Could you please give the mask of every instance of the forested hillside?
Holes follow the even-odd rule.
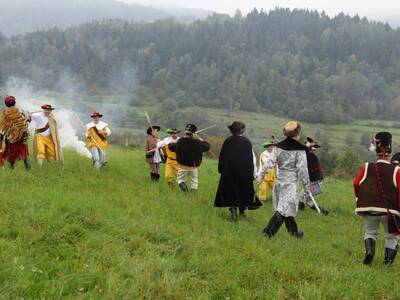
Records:
[[[33,33],[8,39],[0,38],[0,65],[3,81],[10,75],[35,79],[38,87],[49,89],[55,88],[66,71],[80,80],[92,91],[112,88],[112,84],[121,72],[128,69],[136,70],[131,81],[136,81],[159,101],[169,98],[174,99],[180,107],[195,105],[205,107],[225,108],[231,110],[265,111],[306,121],[332,124],[349,121],[353,118],[397,118],[400,112],[400,30],[395,30],[386,24],[371,22],[364,18],[352,17],[341,14],[332,18],[314,11],[278,9],[267,13],[254,10],[245,17],[238,13],[233,17],[222,15],[214,15],[205,20],[186,25],[169,19],[148,23],[135,23],[120,21],[107,21],[90,23],[62,31],[57,29]]]

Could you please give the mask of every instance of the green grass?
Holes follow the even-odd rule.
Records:
[[[218,179],[215,161],[206,160],[200,171],[200,191],[186,197],[177,189],[170,191],[165,183],[153,184],[149,182],[148,169],[142,152],[111,148],[109,155],[110,164],[100,174],[94,171],[89,160],[67,152],[65,166],[47,165],[41,169],[35,166],[31,172],[25,172],[20,164],[14,172],[5,169],[0,171],[2,198],[0,209],[0,298],[9,299],[252,299],[399,299],[400,288],[394,281],[400,275],[398,261],[390,268],[382,267],[383,251],[382,235],[379,241],[375,263],[370,269],[361,264],[363,256],[363,227],[361,218],[354,216],[354,204],[351,183],[337,180],[326,180],[326,191],[318,200],[333,212],[327,217],[322,217],[309,210],[299,213],[298,222],[305,235],[304,240],[297,240],[289,236],[284,228],[271,240],[264,239],[260,233],[272,213],[270,202],[259,210],[248,213],[248,217],[236,224],[230,223],[228,210],[213,208],[214,195]]]

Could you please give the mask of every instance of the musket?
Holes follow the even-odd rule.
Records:
[[[149,116],[147,112],[146,111],[144,112],[148,123],[150,126],[152,131],[154,131],[152,123]]]
[[[88,130],[86,126],[75,111],[72,111],[73,113],[79,121],[80,123],[84,128],[87,133],[88,131]],[[100,150],[103,154],[104,156],[105,154],[105,152],[104,151],[96,141],[96,140],[91,137],[90,137],[91,139]]]
[[[205,128],[197,131],[194,133],[196,134],[206,131],[213,128],[217,126],[218,125],[212,125],[210,126]]]

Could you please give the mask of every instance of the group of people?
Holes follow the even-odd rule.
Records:
[[[215,199],[215,207],[229,208],[232,220],[236,221],[241,217],[245,217],[246,210],[258,209],[272,194],[273,215],[262,232],[268,238],[273,237],[284,223],[289,234],[297,238],[302,238],[304,234],[298,227],[296,220],[297,213],[307,206],[323,215],[328,215],[329,211],[318,204],[314,197],[322,192],[323,173],[315,151],[321,146],[309,136],[301,143],[301,124],[292,120],[283,127],[284,141],[269,141],[262,144],[265,150],[260,157],[257,169],[257,160],[250,141],[244,135],[246,127],[244,123],[236,120],[229,128],[231,135],[224,142],[219,156],[218,169],[220,179]],[[382,222],[385,232],[385,249],[384,264],[389,265],[393,263],[397,254],[400,229],[400,153],[391,157],[392,137],[387,131],[376,134],[373,143],[378,159],[375,163],[366,163],[355,179],[354,184],[356,199],[356,213],[365,218],[365,256],[363,261],[364,265],[370,265],[374,258],[379,226]],[[198,190],[198,169],[201,163],[202,153],[208,151],[210,146],[196,134],[196,127],[192,124],[187,124],[184,138],[179,138],[179,129],[166,130],[171,136],[162,140],[158,140],[159,126],[150,126],[147,131],[148,136],[146,152],[146,157],[151,169],[151,179],[158,182],[160,178],[160,163],[166,161],[166,171],[165,176],[168,184],[173,185],[175,178],[182,191],[189,192],[184,178],[189,177],[192,190]],[[258,195],[254,186],[254,179],[257,183]]]
[[[53,112],[54,108],[48,104],[41,105],[41,111],[26,113],[16,106],[16,98],[13,96],[7,96],[4,100],[5,108],[0,114],[0,163],[3,167],[4,161],[8,162],[11,169],[14,169],[17,161],[21,159],[24,163],[26,170],[31,170],[31,165],[29,159],[29,149],[28,145],[29,131],[29,125],[32,121],[35,124],[33,148],[34,156],[39,166],[43,165],[44,161],[55,162],[63,162],[63,152],[61,147],[57,121]],[[105,149],[108,147],[107,138],[111,133],[108,124],[100,120],[102,117],[101,113],[95,112],[90,117],[94,120],[86,125],[86,136],[88,140],[87,146],[92,155],[94,168],[99,169],[106,164]],[[3,152],[3,142],[5,146]]]

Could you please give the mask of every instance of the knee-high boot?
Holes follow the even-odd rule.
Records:
[[[398,246],[396,246],[396,249],[394,249],[386,248],[385,251],[384,263],[385,265],[389,265],[393,264],[394,261],[396,257],[398,250]]]
[[[285,220],[285,225],[289,234],[297,238],[302,238],[304,234],[303,232],[298,230],[298,227],[294,217],[286,217]]]
[[[372,264],[373,258],[374,258],[376,242],[374,239],[370,238],[366,239],[365,240],[365,252],[366,250],[365,257],[363,263],[364,265],[368,265]],[[385,255],[385,259],[386,261],[386,257]]]
[[[265,227],[262,233],[263,233],[263,235],[270,238],[276,234],[282,225],[284,221],[285,218],[278,212],[276,212],[270,220],[266,228]]]

